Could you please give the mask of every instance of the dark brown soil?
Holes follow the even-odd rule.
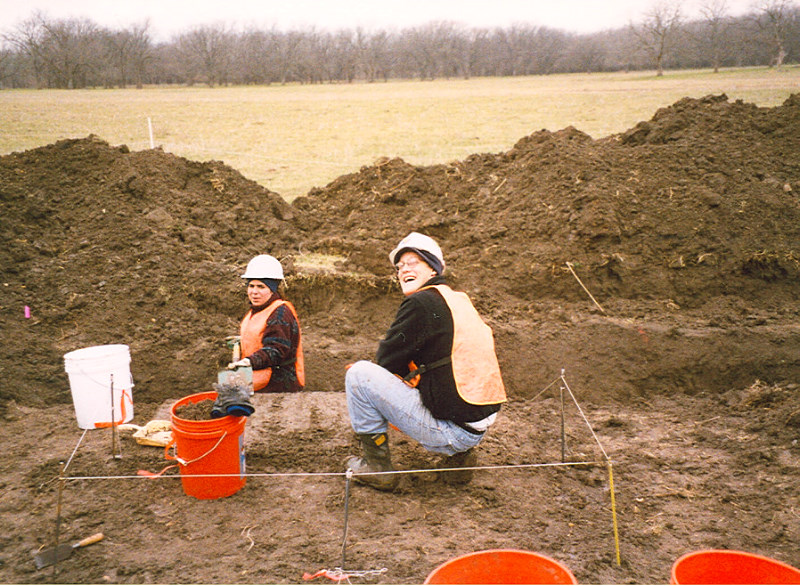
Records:
[[[192,421],[200,421],[212,419],[211,412],[215,402],[209,399],[196,402],[189,402],[178,407],[174,410],[175,416],[180,419]]]
[[[289,203],[219,162],[193,162],[156,150],[133,152],[91,136],[0,157],[0,329],[0,401],[6,451],[2,464],[0,582],[188,583],[298,583],[305,573],[341,564],[345,498],[342,461],[357,449],[342,402],[344,364],[372,356],[401,299],[385,255],[411,229],[436,237],[445,252],[452,284],[468,292],[493,328],[510,401],[479,450],[481,469],[466,488],[444,485],[433,472],[411,472],[394,495],[354,486],[349,492],[348,567],[388,570],[353,582],[414,584],[451,557],[481,549],[514,548],[537,551],[567,564],[581,583],[667,583],[672,562],[688,551],[712,548],[744,549],[800,566],[800,387],[800,104],[800,93],[776,108],[763,108],[717,96],[681,100],[622,134],[595,141],[575,128],[534,132],[508,150],[422,168],[386,158]],[[285,294],[298,308],[305,338],[308,392],[290,396],[259,396],[245,436],[250,477],[244,489],[228,499],[199,501],[184,495],[177,479],[146,480],[137,470],[158,471],[169,464],[161,451],[123,437],[123,459],[110,458],[111,435],[101,430],[89,432],[80,447],[62,355],[77,348],[118,342],[131,346],[135,423],[166,417],[174,400],[209,389],[229,357],[224,337],[234,334],[247,303],[239,276],[249,257],[266,252],[279,256],[288,268]],[[102,529],[107,539],[59,564],[58,574],[35,570],[31,554],[54,539],[59,471],[72,454],[68,476],[62,495],[61,539],[73,541]],[[395,460],[406,471],[434,468],[437,460],[404,438],[392,435]],[[613,464],[622,564],[616,565],[606,454]],[[338,267],[326,271],[302,269],[300,255],[312,252],[342,256]],[[560,440],[560,392],[566,396],[565,445]],[[596,465],[556,466],[564,458]]]

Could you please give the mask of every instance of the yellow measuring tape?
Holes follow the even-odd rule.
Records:
[[[615,500],[615,495],[613,477],[612,464],[610,460],[607,460],[607,464],[609,475],[609,481],[611,500],[611,504],[613,524],[613,529],[615,545],[616,558],[617,566],[621,565],[618,530]]]

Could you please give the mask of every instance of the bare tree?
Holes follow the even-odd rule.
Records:
[[[72,89],[86,87],[91,84],[91,74],[99,69],[102,62],[100,58],[101,52],[100,29],[89,19],[67,19],[63,20],[41,20],[40,25],[44,31],[42,51],[49,87]]]
[[[487,75],[490,68],[490,30],[483,28],[471,29],[469,33],[469,43],[468,52],[462,56],[465,61],[463,67],[469,71],[471,76],[483,76]]]
[[[437,68],[436,59],[437,54],[435,23],[424,26],[419,26],[405,31],[402,35],[402,50],[401,59],[411,68],[410,73],[422,80],[434,80]]]
[[[703,17],[703,27],[700,39],[701,51],[707,55],[712,64],[714,73],[718,73],[727,46],[726,39],[728,29],[730,25],[730,18],[728,14],[727,0],[706,0],[700,7],[700,11]]]
[[[556,71],[559,63],[567,52],[569,44],[567,35],[558,30],[546,27],[539,27],[532,40],[533,51],[531,57],[531,67],[530,72],[537,74],[549,74]]]
[[[146,20],[140,24],[132,26],[126,31],[131,40],[130,45],[129,58],[133,76],[133,82],[138,89],[142,88],[147,75],[147,70],[149,65],[153,59],[152,45],[152,41],[148,30],[150,25],[149,20]]]
[[[646,13],[643,21],[637,26],[631,24],[631,30],[636,37],[640,48],[645,51],[652,61],[655,67],[657,76],[663,76],[663,65],[665,57],[669,53],[674,34],[678,30],[683,18],[680,3],[661,2]]]
[[[148,31],[149,21],[140,24],[131,26],[130,28],[106,33],[105,38],[108,61],[115,71],[115,84],[123,88],[133,81],[138,89],[142,87],[148,63],[152,58],[152,47]]]
[[[473,65],[476,56],[473,50],[474,44],[475,32],[463,29],[459,29],[452,42],[452,51],[451,58],[453,65],[456,70],[458,75],[464,79],[469,79],[473,74]]]
[[[723,65],[780,65],[800,55],[800,0],[757,0],[757,9],[742,17],[727,16],[728,0],[699,0],[703,18],[683,23],[679,0],[660,0],[660,4],[643,15],[641,23],[585,36],[523,23],[504,28],[468,29],[447,20],[393,32],[369,32],[360,28],[336,30],[261,30],[253,28],[238,34],[221,25],[196,27],[164,44],[152,45],[148,22],[122,30],[103,30],[87,20],[52,20],[38,13],[2,37],[7,41],[0,54],[0,83],[6,87],[84,87],[88,85],[122,86],[149,83],[266,84],[279,82],[322,83],[387,80],[391,77],[429,79],[440,77],[543,75],[558,72],[640,70],[655,66],[659,77],[665,68],[713,67],[716,72]]]
[[[566,71],[588,72],[601,71],[605,68],[605,47],[598,36],[587,35],[587,36],[575,38],[565,53],[564,57],[566,61],[565,65]]]
[[[265,31],[254,29],[248,30],[241,36],[236,44],[236,55],[235,59],[237,66],[235,70],[239,83],[268,85],[279,79],[279,50],[281,34],[275,28]]]
[[[43,12],[36,12],[32,17],[22,22],[7,38],[22,54],[26,55],[31,65],[39,87],[62,88],[84,87],[95,56],[91,46],[98,28],[88,20],[51,20]]]
[[[5,46],[0,46],[0,88],[5,87],[7,80],[11,79],[16,75],[15,66],[15,54],[11,49]]]
[[[456,23],[449,21],[435,21],[423,26],[417,27],[404,32],[401,37],[402,41],[402,53],[401,60],[405,60],[412,68],[411,75],[416,75],[422,80],[432,80],[439,76],[448,78],[461,73],[461,61],[459,44],[460,28]]]
[[[536,29],[528,25],[513,24],[509,29],[496,29],[492,37],[492,43],[495,48],[494,52],[497,70],[499,75],[506,75],[513,76],[531,73],[527,68],[526,62],[532,50],[531,41]]]
[[[795,3],[790,0],[758,0],[752,4],[757,12],[756,21],[759,29],[768,41],[772,55],[770,65],[780,69],[787,55],[787,38],[791,29],[796,16]]]
[[[17,53],[26,59],[33,73],[37,86],[42,87],[44,76],[42,72],[43,68],[43,60],[41,55],[42,49],[42,30],[38,23],[40,14],[38,13],[33,16],[18,24],[13,31],[4,35],[4,38]]]
[[[322,55],[331,65],[334,52],[334,43],[331,34],[318,31],[314,26],[300,35],[298,44],[296,48],[293,66],[296,81],[303,83],[320,83],[325,75],[325,69],[318,66],[319,56]]]
[[[393,62],[392,39],[389,33],[385,31],[379,31],[365,37],[359,37],[359,44],[358,46],[360,67],[367,82],[373,82],[380,78],[387,82],[392,70]]]
[[[359,72],[360,55],[366,42],[366,35],[363,30],[359,28],[354,31],[342,30],[338,31],[331,40],[332,52],[334,56],[332,60],[336,65],[335,70],[331,71],[329,77],[329,81],[333,78],[351,83],[354,81]],[[324,57],[320,55],[318,61],[324,61]]]
[[[439,22],[434,34],[435,56],[437,64],[436,69],[438,74],[446,78],[457,76],[465,78],[469,78],[469,71],[464,69],[464,57],[468,52],[466,45],[468,37],[463,27],[457,23],[447,21]]]
[[[202,81],[211,87],[228,83],[231,73],[232,55],[232,35],[223,24],[211,26],[199,26],[178,37],[176,45],[181,56],[188,75],[189,83]]]
[[[278,72],[278,77],[281,84],[284,84],[291,80],[297,69],[296,64],[302,52],[303,34],[299,31],[290,31],[287,33],[283,34],[278,37],[278,44],[276,53]]]

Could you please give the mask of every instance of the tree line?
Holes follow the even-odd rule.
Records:
[[[794,0],[756,0],[748,14],[731,17],[725,0],[706,0],[701,6],[701,18],[686,19],[678,2],[663,2],[643,14],[639,21],[620,28],[589,34],[579,34],[531,24],[518,24],[503,28],[468,28],[455,22],[439,21],[397,31],[353,29],[328,31],[311,28],[292,30],[246,28],[239,30],[221,24],[198,26],[174,36],[169,42],[155,43],[151,35],[149,20],[120,29],[104,28],[88,19],[53,19],[38,11],[0,36],[0,88],[53,88],[122,87],[169,84],[205,85],[370,82],[405,79],[459,78],[641,70],[654,69],[660,76],[664,69],[711,68],[751,66],[781,66],[800,60],[800,4]]]

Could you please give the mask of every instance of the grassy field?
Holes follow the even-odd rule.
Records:
[[[66,138],[80,138],[94,134],[114,145],[125,144],[135,151],[150,148],[148,119],[152,125],[153,143],[168,152],[197,161],[220,160],[290,200],[385,156],[398,157],[417,165],[444,163],[474,154],[509,150],[519,138],[541,129],[555,131],[571,125],[597,139],[626,130],[683,97],[698,97],[720,93],[765,107],[780,105],[790,94],[800,92],[800,66],[779,71],[764,69],[668,72],[660,79],[649,72],[402,82],[338,85],[205,88],[159,88],[115,90],[0,90],[0,154],[30,149]]]

